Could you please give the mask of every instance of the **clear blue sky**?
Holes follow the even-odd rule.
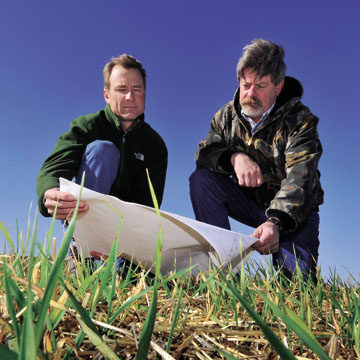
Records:
[[[71,121],[79,115],[95,112],[104,107],[102,76],[102,68],[112,56],[128,53],[140,59],[148,72],[146,119],[162,136],[169,147],[169,164],[163,209],[193,218],[193,214],[188,193],[188,178],[194,167],[194,155],[198,142],[206,135],[212,115],[224,104],[231,99],[237,86],[235,68],[243,47],[253,39],[261,37],[281,44],[286,51],[287,74],[299,78],[305,89],[303,100],[320,119],[319,130],[324,150],[320,165],[322,183],[325,191],[325,203],[321,208],[320,242],[320,264],[325,275],[334,267],[344,277],[348,276],[347,268],[357,279],[360,272],[360,232],[359,228],[360,174],[359,118],[360,48],[359,4],[357,0],[336,2],[322,1],[261,1],[247,2],[239,0],[211,1],[207,0],[185,1],[158,0],[120,1],[69,0],[61,1],[47,1],[3,0],[0,5],[0,157],[1,163],[0,190],[0,219],[16,239],[16,218],[20,229],[25,233],[30,204],[36,205],[35,183],[37,174],[43,161],[52,150],[59,135],[67,130]],[[43,241],[51,220],[39,217],[38,236]],[[252,230],[233,222],[233,230],[246,233]],[[61,239],[61,226],[57,224],[56,235]],[[4,237],[0,234],[0,244],[3,248]]]

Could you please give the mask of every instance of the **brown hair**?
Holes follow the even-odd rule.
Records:
[[[143,79],[144,87],[146,90],[146,72],[142,65],[140,61],[139,61],[134,57],[130,55],[126,54],[123,54],[118,57],[113,57],[105,66],[103,70],[104,84],[104,88],[109,91],[110,85],[110,78],[113,68],[117,65],[119,65],[127,69],[132,68],[138,69]]]
[[[274,85],[278,85],[285,76],[286,66],[284,61],[285,51],[281,46],[263,39],[254,39],[251,44],[247,45],[243,48],[243,54],[237,65],[237,79],[243,78],[245,69],[249,69],[253,71],[261,78],[269,74]]]

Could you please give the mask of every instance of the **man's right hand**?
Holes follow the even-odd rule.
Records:
[[[56,219],[63,220],[68,219],[66,218],[71,217],[75,210],[76,205],[77,201],[72,194],[60,191],[60,188],[51,188],[46,191],[44,195],[44,204],[48,211],[49,215],[53,216],[55,209],[57,201],[58,199],[58,205],[56,215]],[[82,214],[88,211],[89,207],[86,202],[81,200],[79,206],[78,210],[78,214]]]
[[[249,187],[260,187],[263,183],[263,178],[262,173],[260,168],[250,157],[243,153],[239,152],[240,153],[234,153],[231,157],[231,163],[237,176],[239,185]]]

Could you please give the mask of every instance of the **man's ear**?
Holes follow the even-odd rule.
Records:
[[[109,97],[109,95],[106,88],[104,88],[104,98],[107,104],[108,103],[110,102]]]
[[[284,79],[280,81],[278,85],[276,85],[276,95],[277,97],[280,93],[283,87],[284,83]]]

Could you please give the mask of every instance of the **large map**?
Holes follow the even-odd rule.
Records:
[[[118,236],[118,247],[121,257],[131,259],[136,263],[140,263],[152,272],[156,254],[156,242],[161,228],[163,241],[162,262],[161,270],[164,275],[176,267],[177,271],[193,266],[192,272],[194,276],[201,270],[205,271],[209,269],[209,262],[225,270],[230,264],[234,273],[238,271],[243,260],[250,256],[252,250],[251,245],[258,239],[210,225],[188,218],[168,212],[160,210],[160,220],[153,208],[133,203],[125,202],[114,197],[83,188],[81,198],[89,204],[89,211],[77,219],[74,237],[84,256],[89,256],[90,251],[95,251],[107,255]],[[73,182],[60,178],[60,191],[72,193],[77,199],[80,193],[80,186]]]

